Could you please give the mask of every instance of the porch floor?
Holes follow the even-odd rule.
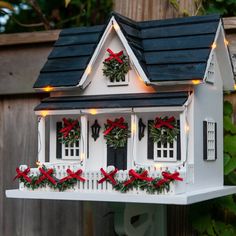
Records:
[[[178,205],[186,205],[207,200],[236,193],[236,186],[223,186],[221,187],[207,188],[195,191],[188,192],[183,194],[169,195],[156,195],[140,194],[118,193],[114,193],[78,192],[65,192],[27,191],[23,191],[16,189],[10,190],[6,190],[6,197],[9,198],[35,199],[40,199],[63,200],[70,200],[93,201],[120,202],[141,203],[171,204]]]

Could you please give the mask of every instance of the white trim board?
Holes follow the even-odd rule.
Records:
[[[23,191],[16,189],[10,190],[6,190],[6,197],[9,198],[35,199],[40,199],[63,200],[69,200],[92,201],[119,202],[142,203],[163,204],[186,205],[203,201],[232,194],[236,193],[236,186],[224,186],[220,187],[215,187],[207,188],[182,194],[170,195],[143,195],[123,193],[101,193],[93,192],[95,193],[73,192],[59,192],[27,191]]]

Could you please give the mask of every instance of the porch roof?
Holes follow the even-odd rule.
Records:
[[[46,110],[64,110],[79,109],[102,108],[120,108],[153,107],[178,106],[182,106],[187,100],[188,96],[188,92],[162,92],[158,93],[128,94],[122,94],[121,96],[113,95],[107,95],[85,96],[58,97],[51,97],[43,100],[35,109],[35,111]]]

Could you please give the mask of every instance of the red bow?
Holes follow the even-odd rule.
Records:
[[[75,126],[76,125],[78,124],[78,120],[76,120],[72,122],[71,122],[65,118],[63,118],[64,126],[66,126],[59,131],[61,133],[63,133],[63,137],[66,138],[70,132]]]
[[[122,123],[124,123],[124,118],[122,117],[120,118],[116,121],[114,122],[108,119],[107,122],[110,127],[104,131],[104,135],[106,135],[110,133],[115,127],[117,127],[121,129],[125,129],[128,127]]]
[[[47,179],[53,184],[56,185],[56,181],[55,180],[51,175],[53,173],[53,169],[50,169],[46,171],[42,168],[39,168],[39,170],[41,173],[42,174],[36,182],[35,184],[37,185],[38,184],[44,180]]]
[[[67,169],[68,176],[65,177],[60,180],[60,183],[62,183],[70,179],[76,179],[80,181],[84,182],[86,179],[80,176],[82,174],[82,170],[80,169],[75,172],[74,172],[69,169]]]
[[[153,181],[153,178],[147,177],[148,173],[148,171],[146,170],[144,171],[140,174],[136,173],[132,168],[130,171],[129,169],[129,176],[133,176],[123,184],[125,185],[123,186],[126,186],[133,182],[133,181],[137,179],[142,180],[148,181],[149,182]]]
[[[171,173],[166,172],[162,172],[162,176],[166,179],[171,180],[183,181],[183,178],[180,178],[179,175],[180,175],[179,172],[175,172],[171,174]]]
[[[182,180],[184,179],[179,177],[179,172],[175,172],[171,174],[171,173],[166,172],[162,172],[162,175],[164,178],[158,181],[156,185],[158,187],[159,187],[164,184],[172,180],[180,181],[184,181]]]
[[[117,184],[114,178],[114,176],[117,172],[118,170],[117,168],[109,173],[105,172],[103,168],[100,169],[100,170],[104,176],[103,178],[98,181],[99,184],[104,182],[106,180],[110,180],[113,185],[116,185]]]
[[[175,119],[173,116],[169,118],[170,119],[165,120],[158,117],[156,118],[155,123],[155,128],[160,128],[164,126],[170,129],[172,129],[175,127],[170,123],[175,121]]]
[[[119,57],[123,55],[123,51],[117,52],[119,53],[115,53],[110,49],[108,47],[107,52],[109,52],[110,56],[109,57],[105,59],[105,61],[109,61],[113,59],[114,59],[120,63],[121,64],[123,64],[123,62],[121,58]]]
[[[14,180],[18,178],[23,177],[27,182],[31,183],[32,180],[26,175],[30,172],[30,168],[29,167],[22,172],[21,170],[20,172],[20,170],[17,166],[16,170],[17,174],[14,178]]]

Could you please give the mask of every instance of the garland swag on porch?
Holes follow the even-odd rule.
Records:
[[[102,167],[100,170],[104,177],[98,180],[98,184],[108,181],[113,187],[113,189],[122,193],[125,193],[133,189],[139,189],[151,194],[157,193],[161,193],[164,191],[169,191],[170,187],[170,183],[177,181],[182,181],[183,179],[179,176],[179,172],[169,173],[171,172],[162,172],[160,177],[154,178],[148,176],[148,171],[143,168],[137,170],[129,169],[129,179],[123,180],[122,181],[118,179],[118,169],[115,169],[107,173]],[[24,183],[24,186],[28,188],[33,190],[41,188],[48,187],[47,186],[54,190],[63,191],[69,189],[73,189],[77,182],[85,182],[86,180],[82,175],[83,171],[80,169],[74,172],[67,168],[67,176],[61,179],[57,179],[54,175],[55,170],[51,168],[47,169],[44,165],[41,167],[39,167],[40,174],[35,176],[33,175],[27,175],[31,172],[29,167],[22,171],[18,167],[16,170],[17,174],[14,179],[19,179],[19,183]]]

